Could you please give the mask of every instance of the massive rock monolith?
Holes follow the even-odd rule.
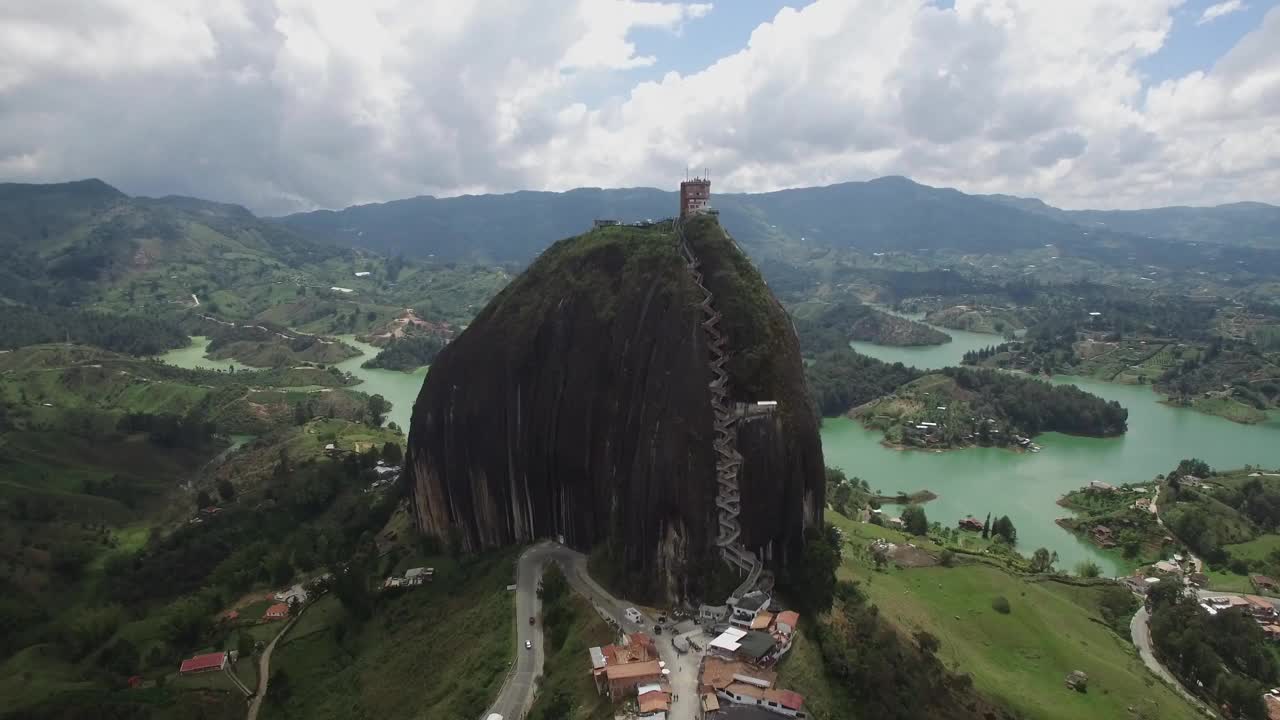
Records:
[[[669,223],[652,228],[609,227],[556,243],[501,292],[435,360],[414,406],[407,461],[415,520],[420,531],[470,551],[561,536],[568,545],[597,554],[596,568],[639,598],[701,597],[724,567],[716,553],[717,509],[708,345],[698,305],[702,300]],[[737,425],[738,449],[744,460],[740,477],[742,542],[775,570],[800,558],[806,528],[820,524],[824,502],[824,469],[816,415],[805,386],[801,356],[792,324],[749,260],[710,215],[687,222],[684,233],[723,317],[719,328],[728,335],[730,399],[741,402],[778,401],[776,413]]]

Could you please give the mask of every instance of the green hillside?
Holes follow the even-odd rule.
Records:
[[[280,224],[261,220],[241,207],[182,197],[132,198],[97,180],[47,185],[0,184],[0,302],[42,308],[75,306],[103,313],[187,320],[205,314],[225,322],[268,321],[308,333],[362,333],[380,329],[409,307],[425,320],[464,324],[509,278],[506,269],[421,260],[412,262],[316,242]],[[198,334],[212,334],[206,326]]]

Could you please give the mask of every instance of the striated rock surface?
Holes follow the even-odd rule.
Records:
[[[409,435],[408,467],[415,520],[421,531],[470,550],[559,536],[579,550],[597,549],[618,584],[641,597],[699,597],[722,566],[712,544],[717,532],[709,356],[697,306],[700,299],[668,225],[652,229],[608,227],[556,243],[485,308],[472,325],[438,355],[415,404]],[[714,293],[729,340],[730,399],[741,402],[779,401],[777,413],[737,424],[738,448],[745,460],[741,475],[743,542],[776,569],[801,555],[804,528],[822,522],[824,476],[816,414],[806,394],[799,346],[787,317],[754,268],[712,217],[699,217],[685,226],[688,242],[701,261],[707,287]]]

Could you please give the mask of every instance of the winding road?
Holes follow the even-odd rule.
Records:
[[[1150,630],[1150,619],[1148,609],[1143,604],[1131,619],[1131,639],[1142,661],[1151,672],[1171,686],[1188,701],[1211,717],[1215,717],[1213,711],[1201,700],[1185,688],[1175,676],[1162,665],[1156,656],[1152,644]],[[1164,483],[1157,483],[1151,498],[1150,511],[1154,515],[1159,526],[1169,532],[1159,514],[1157,500]],[[1201,572],[1203,567],[1202,560],[1187,551],[1194,572]]]
[[[596,609],[611,619],[626,633],[652,630],[655,619],[642,615],[642,623],[632,623],[623,612],[634,605],[614,597],[591,578],[587,570],[587,556],[558,544],[545,541],[531,547],[521,555],[517,563],[516,596],[517,658],[495,702],[480,718],[484,720],[496,712],[505,720],[522,720],[532,705],[537,678],[541,675],[544,661],[542,627],[540,622],[530,626],[527,619],[531,616],[537,617],[540,607],[537,590],[544,567],[552,560],[561,566],[571,587],[591,602]],[[671,671],[669,680],[674,697],[668,717],[672,720],[692,720],[697,717],[697,661],[691,658],[681,660],[669,642],[656,637],[659,656]],[[532,651],[523,648],[526,641],[533,643]]]

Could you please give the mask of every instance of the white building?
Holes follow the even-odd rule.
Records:
[[[732,609],[730,619],[730,623],[736,626],[749,629],[759,612],[767,606],[770,600],[769,596],[761,591],[753,591],[745,595],[735,603],[731,602]]]

